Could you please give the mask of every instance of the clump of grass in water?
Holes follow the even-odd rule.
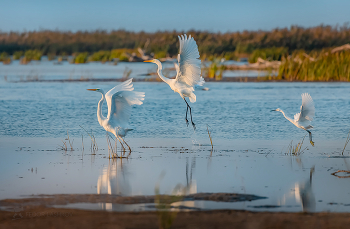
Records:
[[[211,131],[209,129],[209,125],[207,125],[207,129],[210,141],[212,147],[211,152],[213,151],[213,144],[211,135]]]
[[[306,134],[294,147],[293,145],[293,141],[291,141],[291,142],[287,148],[287,150],[285,154],[287,155],[298,156],[302,154],[307,148],[306,146],[303,150],[302,148],[303,142],[306,136]]]
[[[74,151],[73,145],[74,139],[71,143],[70,139],[69,134],[67,129],[67,137],[64,142],[62,139],[62,141],[63,145],[59,147],[61,147],[61,150],[67,151],[68,149],[66,140],[67,142],[68,140],[68,142],[70,146],[70,150],[73,151]]]
[[[349,136],[350,138],[350,130],[349,132],[345,143],[342,153],[342,156],[344,152],[346,147],[350,140]]]
[[[86,131],[83,127],[79,125],[89,136],[91,139],[91,150],[93,154],[97,153],[95,152],[98,151],[98,147],[94,136],[91,129],[91,136],[90,133]]]
[[[223,76],[223,71],[225,70],[225,66],[220,63],[220,60],[216,59],[215,58],[207,69],[205,69],[205,72],[207,72],[207,77],[210,78],[215,78],[215,80],[221,80]]]

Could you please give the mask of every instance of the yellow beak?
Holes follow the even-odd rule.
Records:
[[[86,90],[92,91],[96,91],[98,89],[88,89]]]
[[[147,61],[142,61],[145,62],[152,62],[154,60],[145,60]]]

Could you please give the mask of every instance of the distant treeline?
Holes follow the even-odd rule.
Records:
[[[17,51],[38,50],[44,55],[70,55],[74,53],[86,52],[90,54],[101,50],[126,49],[135,49],[139,47],[144,48],[147,52],[172,56],[176,55],[178,51],[178,40],[177,36],[184,33],[193,35],[198,44],[200,53],[202,57],[209,56],[218,56],[227,57],[227,59],[241,53],[251,54],[255,50],[276,47],[284,47],[283,52],[291,53],[296,50],[306,50],[304,51],[319,50],[325,48],[339,46],[350,42],[350,29],[346,23],[344,26],[336,27],[322,25],[310,28],[305,28],[297,26],[291,26],[290,28],[274,29],[271,31],[251,31],[220,33],[213,33],[206,31],[170,31],[149,33],[145,32],[132,32],[123,30],[119,30],[108,32],[99,30],[95,31],[84,31],[75,32],[53,31],[47,30],[28,32],[10,32],[8,33],[0,32],[0,53],[5,52],[12,55]]]

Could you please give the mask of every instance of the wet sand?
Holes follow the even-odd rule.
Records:
[[[113,195],[46,195],[36,196],[29,198],[0,200],[0,206],[7,206],[7,211],[0,210],[0,228],[170,228],[187,228],[284,228],[343,228],[350,224],[350,213],[311,213],[257,212],[237,210],[183,211],[180,212],[168,211],[160,213],[156,211],[136,212],[111,212],[99,210],[82,210],[67,208],[63,206],[67,204],[79,202],[87,202],[94,203],[98,202],[133,203],[150,203],[155,201],[155,196],[124,197]],[[251,195],[221,194],[213,194],[204,193],[196,194],[193,198],[220,201],[248,201],[256,197]],[[56,205],[55,209],[52,205]]]
[[[215,211],[178,212],[170,228],[272,228],[315,228],[319,229],[332,228],[346,228],[350,223],[350,213],[287,213],[255,212],[227,210],[219,210]],[[85,228],[161,228],[161,215],[156,212],[147,212],[133,213],[127,212],[123,213],[99,211],[79,210],[71,209],[49,208],[43,206],[39,206],[25,210],[22,214],[23,219],[19,216],[14,217],[14,212],[0,211],[0,228]]]

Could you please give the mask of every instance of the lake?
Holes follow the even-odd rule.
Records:
[[[35,194],[95,194],[100,193],[119,194],[124,196],[153,195],[158,184],[161,193],[170,194],[180,186],[186,194],[195,193],[238,193],[258,195],[265,199],[232,203],[209,201],[188,201],[181,204],[198,209],[242,209],[254,211],[321,211],[350,212],[350,184],[347,178],[331,175],[339,170],[349,170],[349,148],[341,156],[350,127],[349,119],[350,109],[350,83],[241,83],[214,82],[204,84],[209,90],[196,89],[197,102],[192,104],[193,120],[197,127],[196,131],[185,123],[186,104],[177,93],[173,93],[164,82],[134,82],[135,91],[144,91],[146,96],[143,105],[133,107],[130,123],[134,130],[128,133],[125,139],[132,148],[132,153],[128,159],[109,160],[106,133],[97,121],[96,110],[101,94],[85,90],[89,88],[100,88],[106,91],[119,83],[112,82],[24,82],[28,70],[23,70],[22,82],[19,74],[21,66],[15,71],[0,65],[0,137],[0,152],[2,159],[0,163],[0,199],[11,198],[21,198]],[[312,130],[315,147],[310,146],[307,135],[302,145],[304,151],[300,156],[285,155],[289,144],[295,145],[306,135],[305,131],[297,128],[277,112],[270,111],[279,107],[291,117],[300,110],[301,94],[307,91],[314,100],[316,112]],[[122,77],[124,67],[134,63],[129,63],[122,67],[105,65],[105,69],[98,65],[92,68],[94,78]],[[72,207],[123,211],[139,209],[148,210],[146,205],[136,207],[105,203],[86,206],[82,205]],[[69,77],[69,71],[55,70],[61,66],[52,65],[40,76],[49,79],[63,79]],[[98,151],[91,152],[91,140],[85,129],[97,138]],[[153,71],[154,66],[148,65],[133,73],[144,74],[148,67]],[[208,135],[207,126],[211,132],[214,148],[212,152]],[[68,143],[68,151],[62,150],[63,142]],[[72,144],[72,152],[67,139],[67,130]],[[134,66],[145,66],[143,62]]]

